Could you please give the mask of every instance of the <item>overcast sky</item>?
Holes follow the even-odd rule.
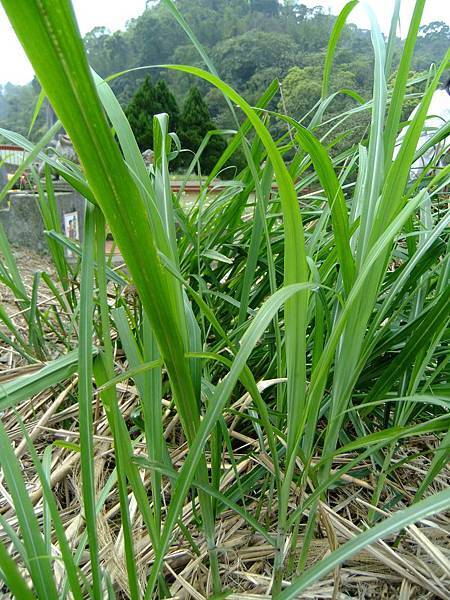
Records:
[[[96,26],[104,26],[113,31],[124,28],[127,20],[138,16],[145,8],[146,0],[72,0],[78,20],[81,33],[84,34]],[[20,45],[17,40],[0,4],[0,84],[9,81],[15,84],[24,84],[32,79],[33,71]],[[446,0],[427,0],[423,21],[423,24],[438,20],[450,23],[450,2]],[[376,14],[383,31],[388,32],[392,8],[394,4],[393,0],[366,0],[372,7]],[[320,5],[336,15],[345,4],[347,0],[302,0],[309,7]],[[414,4],[414,0],[402,0],[402,6],[400,35],[404,37],[408,26],[409,20]],[[357,7],[352,14],[350,20],[361,27],[369,28],[366,13],[362,7]]]

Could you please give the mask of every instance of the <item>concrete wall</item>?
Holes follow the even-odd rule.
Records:
[[[1,189],[6,185],[8,181],[7,176],[7,171],[5,166],[4,165],[0,165],[0,189]]]
[[[43,223],[37,201],[37,195],[30,192],[15,192],[10,193],[0,207],[0,220],[5,230],[8,240],[13,246],[24,247],[40,252],[47,252],[47,247]],[[85,201],[81,195],[74,191],[65,191],[55,193],[62,228],[64,233],[64,213],[78,212],[79,236],[82,240],[84,217],[84,205]]]

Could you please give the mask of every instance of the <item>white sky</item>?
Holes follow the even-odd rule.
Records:
[[[84,34],[96,26],[104,26],[113,31],[124,28],[126,21],[137,16],[143,12],[146,4],[146,0],[72,0],[79,23],[81,33]],[[31,80],[33,76],[33,71],[18,41],[0,4],[0,84],[9,81],[15,84],[23,84]],[[446,0],[427,0],[423,20],[423,24],[433,21],[444,21],[450,24],[450,2]],[[370,4],[377,16],[382,31],[388,32],[393,4],[393,0],[365,0]],[[345,4],[346,0],[300,0],[309,7],[321,5],[327,11],[337,14]],[[403,38],[407,31],[409,21],[415,2],[414,0],[403,0],[402,5],[400,34]],[[352,13],[350,21],[356,23],[359,27],[369,28],[367,17],[363,7],[357,7]]]

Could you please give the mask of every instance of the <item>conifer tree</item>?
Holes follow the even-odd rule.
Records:
[[[184,104],[180,122],[180,127],[179,136],[183,147],[196,152],[200,146],[206,134],[210,131],[217,128],[211,118],[207,105],[203,99],[198,87],[193,86],[190,90]],[[212,136],[200,158],[200,163],[202,168],[207,174],[211,171],[226,146],[224,139],[219,136]]]
[[[153,146],[152,123],[152,117],[155,100],[155,90],[150,77],[146,77],[143,82],[134,95],[126,110],[126,115],[137,141],[139,147],[142,151]]]
[[[170,119],[170,127],[173,132],[177,130],[179,119],[179,109],[175,98],[164,80],[160,80],[154,86],[149,76],[147,76],[133,97],[126,110],[126,114],[137,141],[139,148],[143,151],[147,149],[153,149],[153,115],[165,112],[168,114]]]
[[[179,126],[179,108],[175,97],[164,80],[160,78],[155,87],[155,108],[158,108],[154,114],[166,112],[169,116],[170,122],[170,130],[176,132]]]

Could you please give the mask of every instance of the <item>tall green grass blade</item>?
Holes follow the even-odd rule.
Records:
[[[271,166],[266,166],[263,172],[261,182],[257,181],[257,175],[255,172],[256,196],[256,202],[254,210],[253,223],[244,276],[242,282],[239,313],[239,323],[242,324],[246,321],[251,289],[255,275],[255,271],[260,253],[260,247],[264,234],[264,221],[266,217],[266,210],[271,190],[273,172]]]
[[[42,465],[27,431],[21,419],[19,417],[19,424],[27,444],[33,463],[38,475],[43,489],[43,493],[49,526],[53,524],[63,560],[72,596],[76,600],[82,600],[84,596],[79,581],[79,576],[75,562],[67,540],[64,527],[50,484],[51,446],[45,448]],[[47,549],[50,550],[51,546],[51,536],[48,538]]]
[[[40,393],[40,392],[69,378],[78,369],[78,351],[73,351],[61,357],[50,362],[32,374],[22,376],[4,383],[0,387],[0,410],[4,410],[15,406],[20,402]],[[92,354],[96,354],[96,350],[91,347],[88,351]]]
[[[415,45],[425,5],[425,0],[416,0],[412,17],[397,73],[394,87],[387,117],[384,136],[385,144],[384,152],[386,169],[391,162],[396,139],[398,134],[402,108],[405,95],[408,78]],[[397,7],[395,7],[393,21],[396,16]]]
[[[107,412],[114,440],[117,476],[124,545],[125,558],[130,595],[131,600],[137,600],[140,596],[140,592],[135,559],[131,520],[129,511],[126,472],[124,465],[127,458],[125,451],[126,446],[120,442],[117,432],[118,428],[118,410],[115,387],[109,389],[108,393],[103,393],[101,397]],[[102,328],[102,339],[104,354],[101,361],[97,361],[97,367],[95,371],[97,383],[106,373],[110,380],[114,373],[114,362],[112,342],[110,338],[110,324],[108,303],[105,252],[106,225],[103,215],[96,207],[94,216],[95,222],[95,255],[97,266],[97,281],[99,293],[100,316]]]
[[[36,103],[33,113],[29,128],[27,133],[28,137],[30,136],[42,107],[45,100],[45,94],[43,90],[41,89],[38,97]]]
[[[26,582],[20,573],[14,560],[10,555],[1,541],[0,544],[0,567],[7,586],[14,598],[26,600],[35,600],[35,596],[29,588]]]
[[[35,176],[35,181],[37,186],[39,198],[39,205],[44,225],[44,230],[53,230],[62,235],[62,230],[59,215],[57,209],[57,204],[50,167],[46,164],[44,169],[45,175],[45,193],[39,177]],[[60,283],[62,287],[66,292],[69,288],[69,282],[68,267],[63,248],[54,242],[51,238],[47,237],[47,241],[54,265],[57,271]]]
[[[83,507],[88,536],[94,598],[98,600],[102,599],[102,579],[99,558],[99,549],[95,514],[96,496],[94,473],[93,417],[92,411],[93,389],[92,385],[93,371],[93,363],[91,350],[93,334],[93,317],[94,305],[93,301],[94,279],[94,251],[95,231],[94,208],[86,203],[82,265],[81,272],[80,306],[79,345],[79,363],[78,367],[79,379],[78,389],[82,487]]]
[[[324,99],[328,96],[329,90],[329,83],[336,47],[343,29],[350,14],[358,4],[358,0],[349,0],[343,8],[335,22],[329,39],[327,51],[325,56],[324,69],[322,81],[322,99]]]
[[[30,152],[24,161],[23,161],[7,184],[0,192],[0,203],[4,200],[7,194],[13,187],[25,170],[30,167],[37,158],[42,158],[42,150],[53,138],[59,130],[62,125],[57,121],[52,127],[41,139],[36,145],[32,144],[21,135],[0,128],[0,135],[19,146],[24,148]]]
[[[52,524],[49,503],[46,496],[44,494],[43,513],[43,536],[47,554],[51,555],[52,531]],[[41,473],[40,472],[41,478],[44,478],[47,483],[50,481],[51,473],[52,451],[52,446],[47,446],[44,451],[42,458]],[[23,423],[20,419],[19,423],[24,430]],[[30,442],[28,438],[26,442]]]
[[[358,237],[357,262],[358,269],[364,260],[370,247],[369,243],[377,208],[377,203],[384,178],[384,153],[383,134],[387,97],[387,87],[385,75],[385,46],[383,37],[372,10],[366,6],[371,22],[371,35],[375,58],[374,73],[373,101],[369,139],[368,156],[368,163],[371,167],[366,172],[366,179],[364,183],[365,193],[362,197],[360,232]]]
[[[394,54],[395,46],[397,39],[397,29],[399,22],[401,4],[401,0],[395,0],[387,44],[385,67],[385,75],[386,81],[388,80],[391,72],[392,65]]]
[[[146,590],[146,598],[150,598],[155,586],[158,574],[162,566],[166,549],[170,539],[173,528],[195,474],[196,468],[209,434],[216,423],[256,343],[280,307],[294,294],[300,293],[306,289],[311,290],[316,286],[309,284],[293,284],[279,290],[263,304],[253,321],[242,338],[239,351],[234,360],[230,371],[226,378],[216,387],[195,439],[192,445],[176,482],[161,538],[161,544],[156,555],[154,564],[151,571]]]
[[[45,356],[44,348],[45,344],[44,340],[39,311],[37,306],[38,300],[38,291],[41,274],[38,272],[34,272],[31,297],[30,308],[28,315],[28,325],[29,339],[31,344],[34,348],[36,356],[43,361]]]
[[[399,210],[405,186],[409,176],[410,169],[418,142],[423,128],[432,97],[441,78],[450,61],[450,50],[448,50],[425,94],[419,106],[419,109],[414,120],[410,125],[401,146],[397,157],[390,167],[384,183],[382,197],[378,207],[377,216],[372,232],[373,237],[378,236],[385,226]]]
[[[288,122],[296,132],[296,138],[305,152],[309,154],[320,182],[327,195],[332,217],[335,241],[345,289],[349,294],[355,274],[355,266],[350,246],[350,234],[347,210],[343,190],[337,177],[331,160],[326,150],[310,131],[289,117],[275,113],[280,118]]]
[[[29,302],[29,298],[23,281],[9,243],[2,223],[0,223],[0,251],[7,269],[7,273],[11,281],[13,289],[17,290],[17,298],[24,301]]]
[[[13,500],[27,557],[28,566],[35,590],[39,598],[47,598],[51,600],[58,600],[58,595],[53,579],[51,557],[46,554],[46,549],[36,516],[29,495],[22,477],[21,467],[15,455],[2,422],[0,422],[0,460],[4,477],[8,485],[9,491]]]

